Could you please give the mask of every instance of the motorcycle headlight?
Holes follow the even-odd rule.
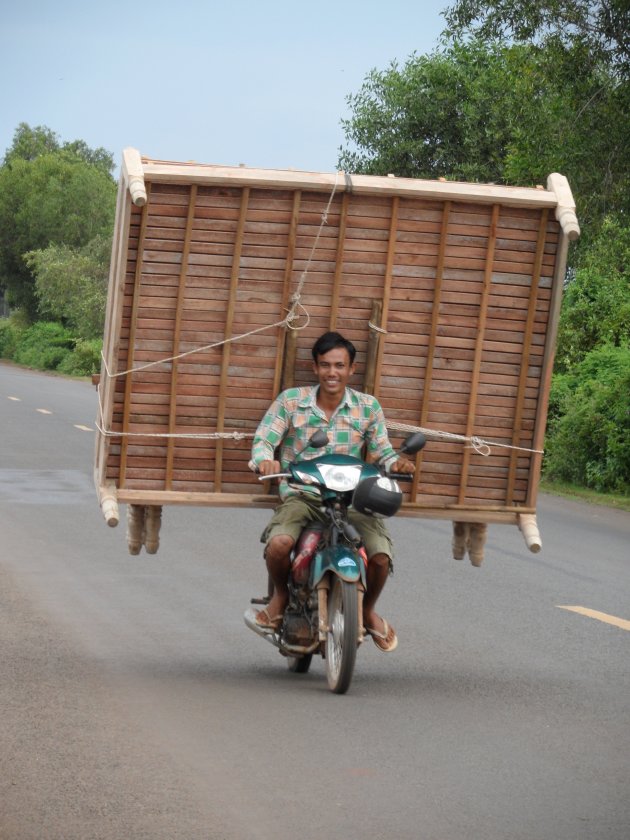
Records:
[[[311,475],[305,472],[295,468],[294,473],[295,477],[301,482],[307,485],[311,485],[316,483],[316,479]]]
[[[354,490],[359,482],[361,474],[361,466],[346,465],[340,466],[336,465],[316,464],[324,480],[326,487],[337,492],[345,492]]]

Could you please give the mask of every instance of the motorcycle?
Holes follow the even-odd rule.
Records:
[[[348,690],[353,676],[357,650],[365,636],[362,617],[368,559],[358,531],[348,520],[348,507],[371,516],[383,518],[393,516],[400,508],[404,497],[397,481],[412,480],[412,475],[396,474],[396,479],[386,475],[376,466],[353,456],[341,454],[325,454],[318,457],[293,461],[285,472],[258,478],[262,480],[287,478],[291,487],[318,499],[325,521],[309,524],[303,531],[292,552],[288,586],[290,599],[278,630],[260,627],[256,622],[256,610],[249,606],[244,615],[246,625],[277,648],[288,661],[289,669],[296,673],[307,673],[314,654],[320,654],[325,661],[328,686],[333,693],[342,694]],[[420,451],[427,442],[423,434],[415,433],[406,438],[400,449],[402,453],[412,455]],[[329,443],[326,433],[320,430],[311,437],[306,448],[322,449]],[[251,599],[251,604],[267,605],[274,590],[270,579],[266,597]]]

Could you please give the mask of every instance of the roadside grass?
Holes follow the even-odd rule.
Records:
[[[630,496],[607,493],[603,493],[587,488],[580,487],[566,483],[547,480],[543,478],[540,483],[540,489],[542,492],[570,499],[574,499],[586,502],[590,504],[599,505],[630,512]]]

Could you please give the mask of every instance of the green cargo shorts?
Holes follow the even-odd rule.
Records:
[[[313,503],[299,496],[290,496],[277,507],[270,521],[261,536],[261,542],[267,544],[273,537],[281,535],[288,535],[296,542],[305,525],[311,522],[320,521],[325,523],[329,521],[317,503]],[[383,553],[393,560],[393,543],[383,520],[366,515],[351,509],[347,513],[350,522],[359,532],[365,546],[368,559],[379,553]]]

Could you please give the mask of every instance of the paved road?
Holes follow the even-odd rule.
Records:
[[[275,650],[246,629],[240,618],[250,596],[261,593],[263,582],[257,539],[267,513],[180,508],[165,509],[161,548],[157,556],[128,556],[123,526],[110,530],[101,518],[91,481],[96,401],[92,386],[0,365],[0,840],[197,840],[354,839],[451,840],[626,840],[630,835],[630,631],[559,606],[579,606],[620,619],[630,620],[630,515],[543,496],[538,505],[544,552],[531,556],[515,527],[493,527],[482,569],[449,559],[450,523],[401,519],[391,523],[400,557],[381,604],[401,637],[398,651],[386,657],[369,644],[360,651],[351,692],[341,698],[328,693],[320,662],[305,676],[289,674]]]

